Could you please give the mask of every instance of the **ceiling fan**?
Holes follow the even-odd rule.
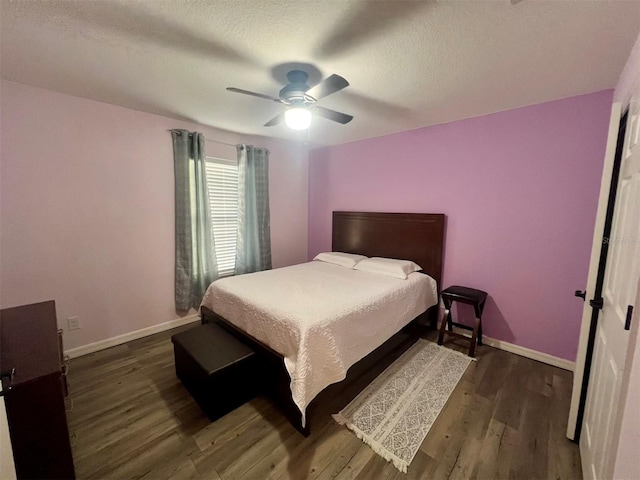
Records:
[[[332,74],[313,87],[307,86],[308,74],[301,70],[292,70],[287,73],[288,84],[280,90],[278,98],[233,87],[227,87],[227,91],[249,95],[281,103],[288,106],[286,110],[267,122],[264,126],[270,127],[279,124],[284,120],[289,127],[295,130],[303,130],[308,128],[311,122],[312,114],[321,117],[343,124],[350,122],[353,116],[315,105],[317,101],[349,86],[347,80],[337,74]]]

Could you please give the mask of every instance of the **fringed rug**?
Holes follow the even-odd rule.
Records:
[[[462,354],[425,340],[419,340],[358,395],[354,400],[341,411],[333,416],[338,423],[345,425],[377,453],[401,471],[406,473],[409,465],[416,454],[420,446],[472,359]]]

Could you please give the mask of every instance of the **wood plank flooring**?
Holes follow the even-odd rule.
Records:
[[[347,403],[366,383],[326,405],[311,419],[312,435],[306,439],[296,432],[266,398],[258,397],[213,423],[208,420],[175,376],[171,335],[191,325],[72,360],[69,375],[68,419],[77,477],[81,479],[210,479],[214,480],[267,479],[375,479],[581,479],[579,449],[565,437],[572,373],[486,346],[477,348],[478,362],[472,362],[424,442],[406,474],[402,474],[330,417]],[[445,343],[448,347],[466,352],[467,342],[455,339]],[[435,331],[424,336],[435,341]]]

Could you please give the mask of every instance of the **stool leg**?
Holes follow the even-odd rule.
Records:
[[[440,327],[438,339],[438,344],[441,345],[443,344],[444,335],[445,331],[445,326],[450,320],[450,310],[446,307],[445,310],[443,318]]]
[[[480,318],[476,317],[475,322],[475,324],[471,340],[469,351],[469,356],[471,357],[475,357],[475,350],[478,333],[480,325]]]
[[[476,318],[476,321],[479,322],[478,329],[478,345],[482,345],[482,314],[484,306],[484,301],[483,303],[474,305],[474,309]]]

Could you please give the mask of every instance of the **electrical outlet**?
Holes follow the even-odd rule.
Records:
[[[80,322],[79,317],[75,316],[76,317],[67,317],[68,331],[80,329]]]

